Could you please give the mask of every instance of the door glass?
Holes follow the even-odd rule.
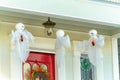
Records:
[[[81,63],[81,80],[94,80],[93,77],[93,66],[90,62],[87,55],[86,54],[82,54],[80,59]]]

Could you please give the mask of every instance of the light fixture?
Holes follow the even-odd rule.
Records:
[[[51,21],[50,18],[51,17],[48,17],[48,21],[45,22],[41,25],[44,25],[45,28],[48,36],[51,36],[53,32],[53,29],[56,24],[56,23]]]

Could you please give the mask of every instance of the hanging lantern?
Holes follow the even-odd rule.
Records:
[[[41,25],[44,25],[46,31],[48,36],[51,36],[53,32],[53,29],[56,24],[56,23],[51,21],[50,18],[51,17],[48,17],[48,21],[45,22]]]

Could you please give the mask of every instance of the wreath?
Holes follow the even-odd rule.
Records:
[[[83,59],[81,62],[81,68],[85,71],[89,71],[91,68],[91,64],[89,60],[87,59]]]
[[[26,73],[26,80],[36,80],[37,77],[39,80],[50,80],[50,76],[48,70],[47,71],[47,67],[44,63],[43,65],[38,65],[36,66],[32,69]]]
[[[47,71],[42,68],[36,68],[36,70],[31,70],[30,75],[32,80],[36,80],[36,78],[40,78],[38,79],[41,80],[41,78],[44,80],[49,80],[49,76]]]

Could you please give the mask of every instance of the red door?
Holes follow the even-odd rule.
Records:
[[[27,63],[29,63],[32,71],[33,67],[33,64],[36,64],[40,67],[44,68],[45,71],[46,69],[47,75],[48,75],[50,79],[48,80],[55,80],[55,56],[56,55],[47,53],[39,52],[30,52],[30,54],[26,62]],[[40,68],[39,71],[41,70]],[[42,71],[43,71],[43,70],[42,69]],[[37,73],[36,74],[37,76]],[[27,80],[27,79],[26,78],[26,80]]]

